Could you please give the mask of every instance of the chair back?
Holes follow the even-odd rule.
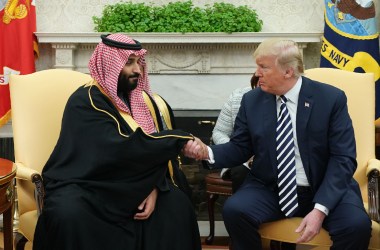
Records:
[[[371,73],[358,73],[331,68],[313,68],[305,71],[305,76],[309,78],[335,86],[344,91],[348,100],[348,110],[352,120],[355,134],[357,154],[357,169],[354,176],[359,183],[363,199],[366,205],[368,201],[368,182],[366,170],[367,170],[368,160],[376,158],[375,153],[375,86],[374,75]]]
[[[69,70],[57,69],[50,69],[27,75],[11,75],[10,80],[10,94],[12,107],[11,112],[14,143],[15,161],[16,165],[22,169],[22,167],[30,168],[40,173],[48,159],[57,141],[60,131],[64,107],[70,95],[78,88],[91,80],[90,76],[86,74]],[[19,224],[20,229],[25,228],[23,231],[30,230],[23,225],[23,214],[36,210],[36,204],[34,196],[34,185],[29,181],[18,178],[17,183],[18,206],[20,219]],[[25,235],[30,241],[34,235],[29,236]]]

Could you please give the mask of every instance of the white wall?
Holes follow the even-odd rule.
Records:
[[[323,29],[323,18],[324,0],[318,0],[297,1],[293,0],[231,0],[227,1],[217,0],[193,0],[194,6],[204,6],[206,3],[211,5],[215,2],[224,2],[233,3],[237,5],[246,5],[257,10],[258,15],[263,21],[263,32],[321,32]],[[92,16],[100,16],[104,5],[121,2],[118,0],[36,0],[37,22],[37,31],[42,32],[92,32],[94,27],[92,20]],[[154,1],[138,0],[131,0],[135,3],[152,2],[156,4],[165,4],[176,0],[158,0]]]
[[[324,0],[308,0],[304,1],[286,0],[195,0],[191,0],[195,6],[203,6],[207,4],[211,5],[215,2],[224,2],[233,3],[237,5],[246,5],[257,10],[258,15],[263,21],[263,28],[262,32],[281,32],[288,33],[292,32],[296,33],[311,32],[319,33],[323,32],[324,22],[323,18],[324,4]],[[119,0],[36,0],[37,22],[37,32],[94,32],[94,25],[92,19],[93,16],[100,16],[105,5],[119,2]],[[316,44],[313,46],[309,46],[305,51],[305,62],[306,68],[314,67],[319,65],[319,55],[320,45]],[[51,48],[46,48],[41,46],[41,57],[37,63],[37,69],[43,69],[52,66],[52,53]],[[165,4],[176,0],[157,0],[153,1],[139,0],[131,0],[135,3],[152,2],[156,4]],[[380,27],[380,0],[374,0],[377,15],[378,27]],[[188,0],[179,0],[183,2]]]

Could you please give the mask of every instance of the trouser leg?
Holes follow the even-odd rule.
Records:
[[[283,215],[280,211],[278,203],[278,195],[262,185],[248,181],[243,184],[243,186],[225,202],[223,210],[223,217],[226,228],[231,238],[233,250],[243,250],[262,249],[261,238],[258,232],[259,227],[262,223],[283,218]]]
[[[331,249],[336,250],[344,249],[347,250],[368,250],[369,241],[371,236],[371,221],[363,208],[355,206],[356,205],[346,203],[338,205],[326,218],[324,224],[325,228],[329,231],[330,236],[333,242]]]

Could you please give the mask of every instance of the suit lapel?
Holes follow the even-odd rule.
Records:
[[[314,103],[312,90],[310,84],[310,80],[302,76],[302,86],[299,95],[297,110],[296,124],[297,128],[296,129],[298,145],[302,162],[307,176],[309,176],[309,164],[308,154],[309,156],[307,140],[308,135],[306,130],[310,116]]]

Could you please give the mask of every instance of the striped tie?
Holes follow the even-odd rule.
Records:
[[[277,122],[276,137],[276,149],[277,153],[278,173],[279,201],[280,207],[286,216],[287,217],[291,217],[295,213],[297,206],[298,208],[297,197],[296,170],[295,165],[295,154],[293,134],[291,119],[288,110],[286,106],[286,97],[282,95],[281,98],[281,103],[280,110]]]

